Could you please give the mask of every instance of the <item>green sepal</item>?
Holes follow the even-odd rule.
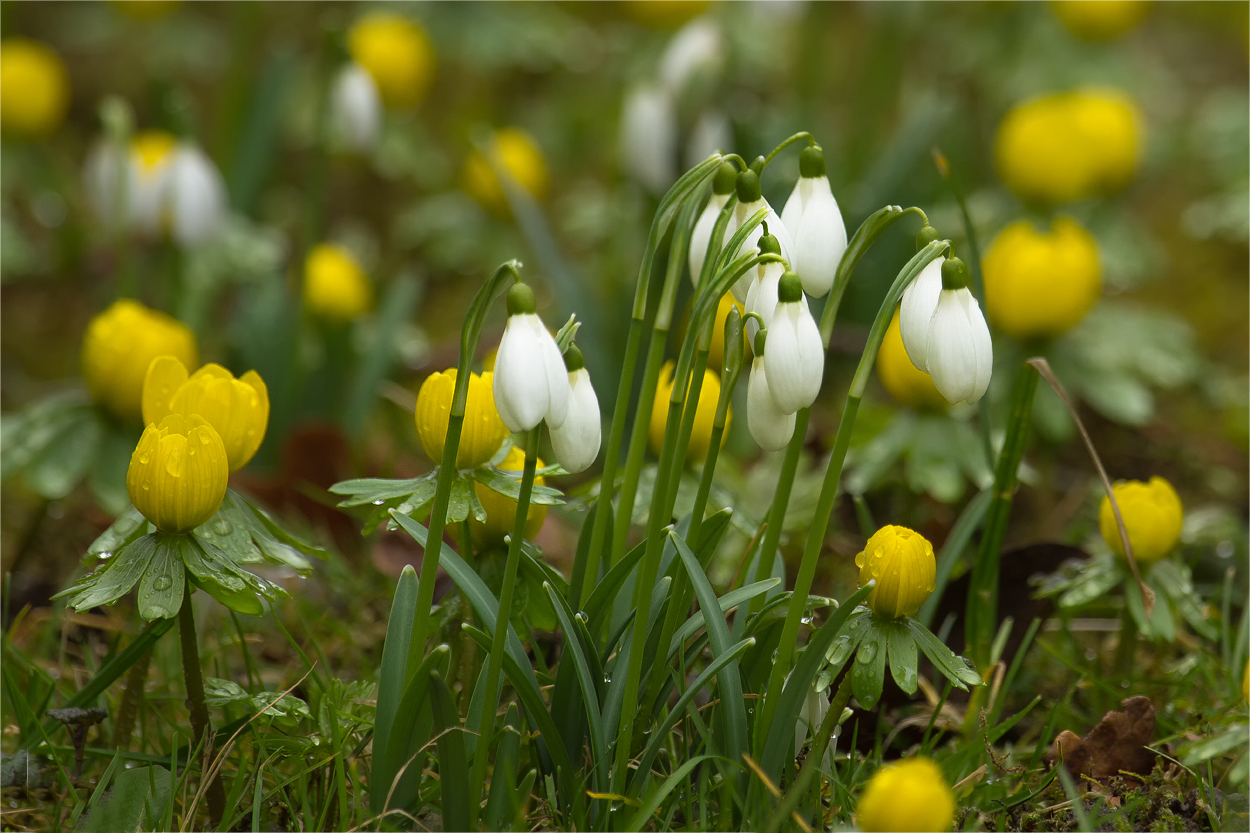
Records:
[[[150,563],[140,579],[137,599],[139,612],[143,619],[150,621],[159,618],[171,618],[177,615],[182,605],[186,584],[186,573],[181,551],[186,536],[158,533],[148,537],[153,541],[154,551]]]
[[[472,470],[472,479],[492,490],[513,500],[519,500],[521,482],[519,476],[521,472],[513,472],[501,470],[491,467],[482,467]],[[543,485],[533,484],[530,504],[554,506],[566,504],[562,493],[557,489]]]
[[[884,622],[879,625],[885,632],[889,655],[888,660],[892,677],[901,690],[910,696],[916,693],[918,682],[918,653],[915,641],[905,624],[896,620]]]
[[[851,612],[842,628],[827,650],[825,659],[828,664],[831,677],[835,677],[858,646],[863,635],[869,624],[871,617],[871,611],[865,606],[860,606]]]
[[[260,597],[271,600],[289,595],[281,587],[237,567],[228,554],[197,535],[188,536],[181,549],[181,555],[194,583],[221,604],[235,611],[250,615],[262,615],[265,609]]]
[[[984,681],[978,673],[961,657],[955,654],[922,624],[912,617],[905,617],[902,621],[906,624],[915,642],[938,671],[944,675],[954,686],[963,690],[968,690],[968,686],[982,685]]]
[[[1195,590],[1189,566],[1174,559],[1165,559],[1156,563],[1150,570],[1150,578],[1151,586],[1161,589],[1181,615],[1199,635],[1211,640],[1219,640],[1219,631],[1215,623],[1203,615],[1203,602]]]
[[[350,496],[338,504],[341,509],[368,505],[373,509],[365,520],[361,534],[368,535],[385,522],[389,529],[390,510],[394,509],[407,516],[422,518],[432,504],[437,488],[438,469],[420,477],[411,479],[387,479],[367,478],[344,481],[330,486],[330,493]]]
[[[233,490],[227,490],[222,506],[214,517],[194,530],[194,534],[201,540],[223,551],[237,564],[269,562],[288,566],[303,574],[311,572],[311,565],[305,555],[326,558],[326,552],[288,533],[263,511]]]
[[[83,563],[90,563],[94,558],[107,557],[109,553],[118,554],[120,550],[144,535],[156,531],[136,508],[130,507],[121,514],[108,529],[98,537],[88,548]]]
[[[882,693],[887,652],[886,630],[878,625],[880,621],[874,618],[863,632],[852,669],[852,690],[855,697],[864,709],[873,709]]]
[[[155,534],[145,536],[126,542],[115,554],[106,566],[86,576],[75,585],[55,595],[54,599],[73,595],[68,604],[79,612],[98,606],[112,604],[131,590],[145,573],[156,552]]]
[[[463,476],[458,472],[451,488],[446,518],[447,523],[452,524],[465,521],[471,513],[479,523],[486,521],[486,512],[477,495],[471,479]]]

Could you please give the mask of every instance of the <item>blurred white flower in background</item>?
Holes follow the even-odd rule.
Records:
[[[382,101],[376,84],[369,72],[355,62],[349,62],[342,67],[335,79],[331,94],[331,125],[335,140],[352,152],[365,153],[373,149],[380,133],[382,118]]]

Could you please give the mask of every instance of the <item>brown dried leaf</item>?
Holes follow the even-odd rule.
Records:
[[[1048,758],[1055,760],[1061,759],[1070,772],[1079,777],[1083,775],[1099,780],[1106,780],[1124,773],[1147,776],[1153,768],[1157,753],[1147,748],[1155,733],[1155,709],[1148,697],[1134,696],[1121,701],[1122,711],[1111,711],[1082,739],[1070,731],[1064,731],[1056,739]]]

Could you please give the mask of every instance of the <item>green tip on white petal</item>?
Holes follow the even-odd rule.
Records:
[[[803,293],[801,280],[798,275],[791,271],[787,271],[781,276],[778,286],[778,300],[782,303],[794,303],[800,301]]]
[[[713,193],[720,195],[726,195],[732,193],[735,189],[738,172],[736,167],[728,161],[723,161],[718,168],[713,180]]]
[[[509,316],[536,313],[536,300],[532,289],[526,284],[517,281],[508,291],[506,302],[507,311]]]
[[[565,366],[570,373],[584,368],[584,358],[582,353],[578,347],[574,344],[570,344],[563,355]]]
[[[966,288],[968,284],[968,270],[963,261],[957,257],[950,257],[943,262],[942,269],[942,282],[944,290],[956,290]]]
[[[916,237],[916,250],[919,251],[932,242],[940,238],[940,235],[933,226],[926,224],[921,228]]]
[[[756,202],[761,198],[761,188],[758,174],[753,170],[749,169],[738,174],[736,180],[736,191],[739,202],[746,205]]]
[[[800,173],[802,178],[816,178],[825,176],[826,169],[823,151],[819,146],[811,146],[803,150],[800,159]]]

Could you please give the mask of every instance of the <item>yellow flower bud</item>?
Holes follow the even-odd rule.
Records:
[[[624,7],[629,17],[636,22],[652,28],[663,29],[675,28],[701,14],[711,6],[710,0],[626,0]]]
[[[867,833],[892,833],[896,831],[937,832],[950,830],[954,818],[955,800],[940,768],[929,758],[915,757],[884,765],[877,770],[862,793],[856,809],[856,823],[859,828]]]
[[[946,410],[948,402],[938,390],[929,374],[915,367],[906,353],[901,336],[899,312],[897,308],[878,352],[876,362],[876,370],[883,387],[900,404],[916,410]]]
[[[493,143],[498,162],[520,186],[537,199],[543,199],[548,191],[549,177],[546,162],[541,150],[532,136],[519,128],[503,128],[494,135]],[[501,214],[508,214],[508,204],[505,192],[493,167],[481,153],[474,149],[466,159],[464,171],[465,189],[489,210]]]
[[[1087,0],[1051,0],[1051,8],[1062,23],[1071,33],[1080,38],[1092,41],[1112,39],[1128,31],[1138,24],[1149,9],[1149,4],[1143,0],[1100,0],[1094,3]]]
[[[1097,301],[1101,292],[1101,273],[1097,245],[1093,237],[1071,218],[1062,216],[1054,219],[1048,232],[1038,232],[1029,221],[1018,221],[1005,227],[992,242],[983,260],[986,304],[991,321],[1004,332],[1018,339],[1057,336],[1076,325]]]
[[[456,460],[457,469],[475,468],[486,464],[498,451],[509,434],[496,409],[493,393],[493,373],[486,372],[480,375],[471,373],[466,399],[465,412]],[[456,367],[443,372],[433,374],[426,379],[419,390],[415,411],[415,420],[418,436],[426,454],[435,463],[442,463],[457,373]]]
[[[261,445],[266,431],[269,415],[269,402],[266,385],[255,371],[249,371],[237,380],[226,368],[214,363],[206,364],[188,378],[186,367],[174,356],[162,356],[152,362],[146,375],[143,392],[143,417],[146,424],[161,423],[168,414],[177,414],[187,418],[198,416],[209,423],[219,437],[227,454],[230,472],[237,471],[249,462]]]
[[[711,435],[721,387],[719,376],[710,369],[706,369],[701,389],[686,455],[686,465],[692,465],[707,459],[711,441]],[[656,394],[652,409],[649,432],[651,450],[658,456],[662,450],[673,386],[674,362],[669,361],[661,369],[658,380]],[[732,408],[726,414],[725,429],[722,436],[722,446],[729,433],[732,417]]]
[[[878,615],[893,618],[915,615],[935,587],[936,561],[931,543],[917,532],[901,526],[890,525],[881,528],[868,540],[863,551],[856,556],[855,563],[860,569],[859,584],[862,588],[870,580],[876,579],[876,585],[867,598],[867,604]]]
[[[351,253],[343,247],[332,244],[319,244],[310,251],[306,259],[304,274],[304,300],[309,309],[322,317],[339,322],[351,321],[368,311],[372,302],[372,289],[369,280]]]
[[[1179,496],[1167,480],[1154,475],[1147,484],[1140,481],[1121,481],[1114,484],[1113,489],[1136,560],[1143,563],[1152,563],[1170,554],[1180,538],[1183,520],[1183,510]],[[1114,513],[1109,499],[1104,496],[1099,509],[1099,528],[1106,543],[1121,558],[1125,557]]]
[[[399,15],[383,12],[377,12],[366,16],[353,26],[348,36],[348,48],[353,60],[371,74],[384,104],[393,109],[411,108],[421,101],[427,92],[435,70],[435,53],[424,28],[415,21]]]
[[[1136,105],[1126,94],[1113,90],[1085,89],[1043,96],[1018,105],[1008,112],[998,130],[995,149],[997,167],[1002,180],[1023,200],[1044,203],[1059,203],[1081,200],[1122,187],[1134,176],[1140,160],[1142,140],[1141,116]]]
[[[211,425],[198,415],[171,414],[158,423],[147,426],[132,456],[127,475],[127,487],[131,501],[138,510],[162,532],[173,533],[187,532],[204,523],[216,513],[225,495],[229,474],[226,450],[221,439]]]
[[[163,355],[174,356],[187,367],[198,367],[198,352],[194,335],[185,325],[160,312],[152,310],[133,300],[124,299],[116,302],[90,322],[84,337],[82,352],[83,375],[89,391],[96,402],[122,418],[137,419],[141,416],[143,386],[148,369],[154,359]]]
[[[480,523],[470,514],[469,519],[471,539],[476,549],[481,550],[502,543],[505,535],[511,535],[518,510],[517,501],[496,492],[476,481],[474,485],[479,500],[486,512],[487,520]],[[532,540],[543,526],[547,512],[547,506],[531,503],[527,513],[524,532],[525,539]],[[523,449],[513,446],[498,468],[507,471],[522,471],[525,463],[525,455]],[[546,485],[544,476],[536,475],[533,483],[537,486]],[[538,458],[535,465],[540,469],[544,465],[542,459]]]
[[[63,121],[70,99],[69,77],[61,58],[51,49],[42,43],[22,38],[9,38],[0,43],[0,127],[7,134],[29,138],[45,136],[55,131]]]
[[[150,177],[158,172],[168,160],[177,143],[176,137],[170,133],[158,130],[141,131],[131,139],[131,154],[142,177]]]

